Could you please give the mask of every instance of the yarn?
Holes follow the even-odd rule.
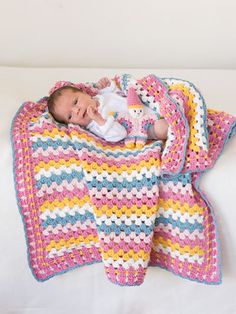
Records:
[[[202,174],[213,166],[229,138],[235,134],[235,117],[223,112],[207,109],[203,98],[193,84],[184,80],[170,79],[160,79],[153,75],[137,80],[126,74],[114,78],[125,96],[131,83],[143,103],[153,109],[157,116],[163,116],[169,123],[168,139],[164,145],[162,141],[149,141],[142,149],[127,149],[123,142],[114,144],[106,142],[78,126],[68,127],[54,123],[47,111],[47,97],[37,102],[25,102],[15,116],[12,126],[12,136],[14,159],[14,173],[17,198],[26,233],[30,267],[36,279],[42,281],[80,266],[103,261],[106,276],[113,282],[120,285],[139,285],[143,283],[148,266],[159,266],[187,279],[209,284],[220,284],[221,277],[220,251],[217,226],[210,203],[199,187],[199,180]]]

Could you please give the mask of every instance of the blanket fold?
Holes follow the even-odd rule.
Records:
[[[108,278],[113,282],[120,285],[140,285],[144,280],[148,266],[159,266],[185,278],[209,284],[220,284],[221,278],[220,249],[216,222],[210,203],[199,187],[199,181],[203,173],[212,167],[228,141],[236,132],[236,118],[224,112],[207,109],[203,97],[193,84],[187,81],[169,78],[161,79],[152,74],[137,80],[130,75],[124,74],[113,78],[125,96],[129,86],[133,86],[143,103],[154,111],[158,118],[164,118],[169,122],[168,141],[150,141],[141,149],[127,149],[123,142],[114,144],[106,142],[78,126],[66,126],[54,123],[47,111],[47,96],[36,103],[28,101],[22,105],[12,122],[12,137],[14,157],[14,175],[18,203],[26,231],[30,267],[36,279],[43,281],[53,276],[83,265],[102,261]]]

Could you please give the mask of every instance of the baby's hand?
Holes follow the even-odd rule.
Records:
[[[106,121],[101,115],[98,111],[98,108],[93,106],[89,106],[87,109],[87,113],[90,118],[100,125],[104,125]]]
[[[110,86],[111,83],[110,80],[106,77],[102,78],[96,83],[96,88],[101,89],[105,88],[109,86]]]

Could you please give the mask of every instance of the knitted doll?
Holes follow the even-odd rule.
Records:
[[[127,136],[124,141],[127,148],[134,148],[136,145],[136,148],[141,148],[145,145],[147,138],[147,131],[149,127],[153,124],[157,118],[155,114],[144,114],[144,106],[136,93],[135,89],[131,86],[128,91],[127,99],[128,107],[128,112],[122,113],[124,112],[117,112],[111,113],[115,118],[121,124],[126,128],[127,132]]]

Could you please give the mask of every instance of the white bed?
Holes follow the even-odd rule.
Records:
[[[219,226],[222,251],[223,277],[223,283],[218,286],[209,286],[185,280],[159,268],[149,268],[144,284],[139,287],[121,287],[113,284],[106,279],[102,263],[82,267],[55,277],[43,283],[37,282],[34,278],[28,266],[24,229],[17,205],[14,188],[12,165],[12,150],[10,140],[10,130],[11,122],[19,106],[26,100],[36,101],[46,94],[56,80],[87,81],[94,81],[103,76],[112,76],[117,73],[130,73],[138,77],[151,73],[161,77],[169,77],[182,78],[193,82],[201,91],[208,107],[223,110],[232,114],[236,114],[236,103],[234,94],[236,82],[236,70],[198,70],[118,69],[95,69],[77,68],[70,69],[48,68],[24,68],[0,67],[0,95],[1,99],[0,108],[1,155],[0,162],[1,183],[0,194],[1,203],[0,218],[0,250],[1,254],[0,265],[0,313],[52,314],[57,313],[125,314],[132,313],[140,314],[169,313],[177,314],[194,313],[232,314],[236,312],[235,292],[236,288],[236,230],[235,226],[236,214],[236,137],[230,140],[214,168],[204,175],[201,185],[214,208]]]

